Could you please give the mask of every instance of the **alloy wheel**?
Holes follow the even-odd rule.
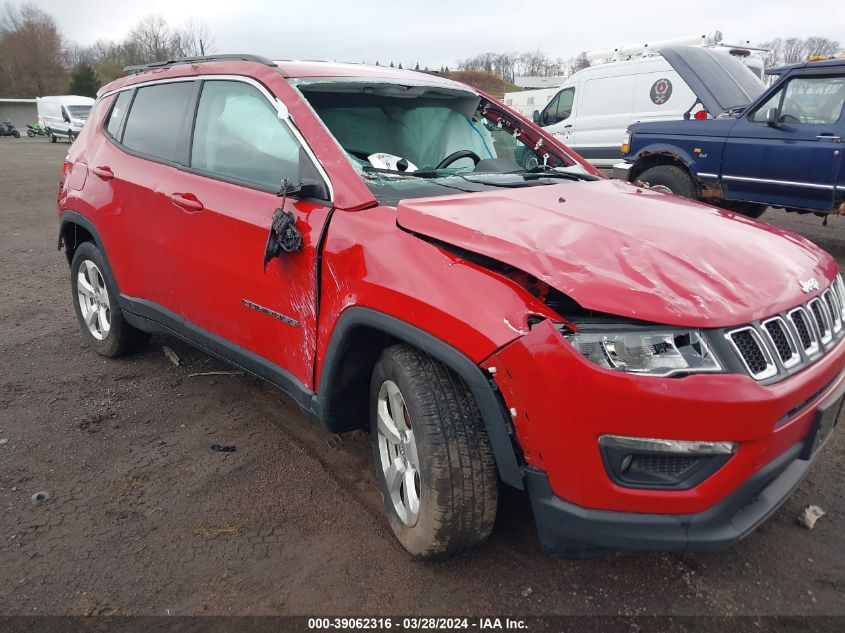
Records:
[[[96,264],[90,260],[83,260],[79,267],[77,275],[77,294],[83,321],[91,334],[98,340],[104,340],[109,334],[111,317],[109,296],[102,273]]]
[[[403,396],[395,382],[386,379],[382,384],[379,390],[377,405],[377,428],[380,463],[393,508],[401,521],[412,528],[418,520],[420,509],[420,493],[421,487],[419,457],[409,412]]]

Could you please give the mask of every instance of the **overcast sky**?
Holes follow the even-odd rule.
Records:
[[[343,61],[402,62],[404,66],[453,66],[456,60],[484,51],[520,51],[541,49],[552,56],[571,57],[582,51],[721,30],[727,43],[748,40],[756,42],[780,36],[822,36],[845,41],[845,0],[817,0],[803,3],[792,0],[693,0],[657,1],[642,0],[560,1],[492,0],[472,2],[449,0],[313,0],[309,1],[235,0],[148,0],[140,2],[93,0],[35,0],[35,4],[52,15],[67,38],[87,45],[99,39],[120,39],[145,15],[160,14],[175,26],[190,18],[206,24],[214,35],[216,52],[256,53],[274,58],[323,59]]]

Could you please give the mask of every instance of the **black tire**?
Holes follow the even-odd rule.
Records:
[[[661,165],[645,170],[637,179],[653,188],[657,187],[662,188],[664,187],[673,193],[696,201],[699,197],[697,184],[687,170],[681,167],[669,165]]]
[[[149,339],[150,335],[132,326],[126,321],[118,304],[114,283],[108,276],[101,252],[92,242],[84,242],[77,247],[71,262],[71,285],[73,305],[84,337],[97,353],[107,357],[118,357],[142,347]],[[89,261],[95,265],[100,276],[101,284],[108,296],[109,329],[102,339],[96,337],[84,320],[78,292],[80,266]]]
[[[27,136],[31,138],[35,137],[36,135],[36,134],[33,130],[29,129],[27,131]]]
[[[19,137],[20,139],[20,132],[17,130],[13,130],[12,134],[14,138],[18,139]]]
[[[68,139],[71,144],[74,142],[75,138],[75,137],[72,131],[68,130]]]
[[[424,559],[442,559],[458,554],[486,539],[491,533],[495,520],[498,498],[498,485],[492,449],[477,404],[463,380],[446,366],[410,346],[399,344],[384,350],[373,372],[370,390],[371,429],[375,469],[391,527],[403,547],[413,556]],[[397,386],[404,401],[411,443],[416,447],[418,474],[414,479],[419,499],[418,517],[412,524],[400,518],[386,480],[382,446],[389,446],[378,431],[379,395],[387,380]]]
[[[55,143],[57,142],[57,138],[55,134],[50,134],[50,139],[51,143]]]

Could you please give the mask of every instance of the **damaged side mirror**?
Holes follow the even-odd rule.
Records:
[[[271,259],[279,256],[283,252],[291,253],[299,251],[302,246],[302,234],[296,226],[296,219],[293,213],[280,208],[275,209],[264,254],[263,266],[265,273]]]

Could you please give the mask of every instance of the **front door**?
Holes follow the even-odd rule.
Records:
[[[263,88],[246,80],[204,79],[195,118],[189,168],[178,180],[178,187],[170,193],[174,200],[174,212],[179,214],[179,269],[177,276],[185,325],[217,336],[228,355],[248,360],[249,368],[261,374],[264,368],[272,375],[282,373],[301,387],[310,388],[316,344],[316,263],[319,238],[330,213],[330,203],[279,195],[283,181],[296,186],[305,174],[317,174],[314,165],[291,125],[280,117],[273,98]],[[302,238],[302,247],[294,252],[283,252],[264,266],[263,258],[275,209],[282,207],[292,213]]]
[[[722,180],[727,198],[795,208],[830,210],[843,148],[842,112],[845,99],[845,74],[827,75],[811,74],[794,76],[786,81],[767,99],[737,121],[726,141],[722,169]]]
[[[575,93],[576,89],[572,86],[563,89],[549,102],[540,114],[540,124],[563,143],[571,147],[573,134]]]

